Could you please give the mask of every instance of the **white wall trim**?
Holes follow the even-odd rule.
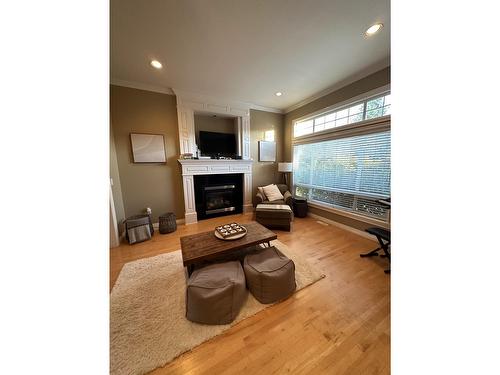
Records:
[[[335,226],[353,233],[368,239],[375,241],[377,241],[376,237],[368,233],[341,223],[331,220],[319,215],[311,213],[307,214],[312,218],[316,219]]]
[[[243,174],[243,211],[248,212],[253,209],[252,200],[252,160],[226,160],[204,159],[197,160],[193,159],[183,160],[181,159],[177,161],[181,164],[182,172],[184,197],[185,207],[185,218],[186,224],[192,224],[197,222],[197,215],[195,201],[194,180],[193,176],[198,175],[233,174]]]
[[[110,211],[110,248],[113,248],[119,246],[120,242],[120,237],[118,231],[118,227],[115,208],[114,200],[112,190],[112,179],[110,179],[109,199]]]
[[[387,115],[379,118],[366,120],[356,123],[341,126],[297,137],[292,138],[292,152],[293,150],[293,146],[302,144],[315,143],[323,141],[349,137],[357,135],[369,134],[391,130],[391,116]]]
[[[390,229],[390,224],[387,222],[375,219],[338,209],[317,203],[318,202],[308,200],[308,206],[318,209],[336,214],[342,216],[371,225],[381,227],[386,229]]]
[[[132,88],[148,91],[153,92],[161,93],[171,95],[175,95],[172,89],[167,87],[148,84],[137,82],[128,81],[117,79],[111,78],[111,84],[113,85]]]
[[[250,159],[250,107],[248,103],[211,97],[207,95],[189,92],[177,89],[173,89],[176,95],[178,118],[179,137],[180,149],[181,154],[188,153],[195,154],[195,130],[194,117],[195,113],[209,113],[241,118],[241,131],[238,136],[242,143],[240,147],[242,159]]]
[[[279,109],[275,108],[258,105],[253,103],[249,103],[251,109],[257,110],[274,113],[283,114],[285,113],[284,110]]]
[[[192,92],[176,88],[172,88],[177,98],[177,105],[189,108],[196,112],[204,112],[236,116],[249,116],[249,110],[251,106],[249,103],[241,102],[225,98],[218,97],[210,95]]]
[[[201,104],[202,103],[206,106],[203,108],[199,108],[200,111],[206,110],[208,112],[213,113],[213,112],[221,114],[231,114],[236,116],[249,115],[249,110],[254,109],[268,112],[279,113],[283,113],[282,110],[275,108],[258,105],[254,103],[235,100],[227,98],[210,95],[173,88],[174,94],[181,97],[180,104],[195,103]],[[245,110],[245,113],[240,112]],[[231,110],[234,110],[232,114]]]
[[[219,160],[215,159],[179,159],[178,162],[182,167],[182,176],[217,174],[233,174],[237,173],[252,174],[252,160],[236,159],[223,159]]]
[[[368,70],[365,70],[353,76],[346,80],[344,80],[323,90],[295,104],[284,109],[283,113],[288,113],[292,111],[310,103],[318,99],[331,93],[341,89],[349,85],[366,77],[390,66],[390,62],[385,61],[381,64],[377,65]]]

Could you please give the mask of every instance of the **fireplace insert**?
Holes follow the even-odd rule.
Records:
[[[230,174],[226,175],[198,175],[194,176],[195,193],[195,197],[197,216],[199,220],[220,216],[238,213],[242,213],[243,203],[243,174]]]

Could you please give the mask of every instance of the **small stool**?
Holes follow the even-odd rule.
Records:
[[[138,215],[135,215],[128,218],[124,221],[125,226],[126,238],[129,244],[132,244],[144,241],[150,239],[154,232],[153,226],[151,218],[148,214],[142,214]]]
[[[164,214],[159,216],[159,231],[161,234],[165,234],[173,232],[177,229],[176,221],[176,217],[174,213],[170,212]]]
[[[295,197],[292,201],[293,206],[295,215],[296,216],[300,218],[303,218],[307,216],[308,208],[307,200],[306,198]]]
[[[202,268],[196,269],[191,275],[187,282],[186,301],[186,318],[191,321],[204,324],[214,325],[231,323],[237,316],[247,296],[244,273],[240,261],[230,261],[232,262],[210,264]]]
[[[247,255],[244,260],[244,270],[248,287],[253,296],[261,303],[268,304],[282,300],[290,296],[296,290],[295,273],[295,267],[294,263],[273,246],[264,249],[258,252]]]
[[[391,238],[390,231],[380,228],[374,227],[366,229],[366,232],[370,233],[376,237],[380,245],[381,246],[367,253],[360,254],[360,257],[364,257],[379,256],[378,251],[383,249],[384,255],[381,255],[387,257],[390,264],[390,253],[388,249],[390,245]],[[390,274],[390,269],[388,269],[383,271],[387,274]]]
[[[270,228],[274,228],[283,229],[289,231],[291,230],[291,222],[293,219],[293,212],[288,205],[268,204],[258,204],[256,208],[256,221],[261,224],[265,226]]]

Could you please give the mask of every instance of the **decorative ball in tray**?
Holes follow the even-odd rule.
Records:
[[[234,223],[226,224],[216,227],[214,233],[217,238],[224,240],[233,240],[238,239],[243,237],[248,233],[245,227],[237,223],[232,222]]]

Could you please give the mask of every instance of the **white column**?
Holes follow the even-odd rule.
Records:
[[[195,136],[194,117],[194,113],[193,109],[182,106],[178,104],[177,107],[179,133],[179,137],[180,149],[181,154],[188,153],[195,153]]]
[[[246,115],[242,117],[242,127],[241,125],[242,133],[242,137],[241,135],[242,143],[242,159],[246,160],[250,160],[250,119],[248,115]]]
[[[235,133],[237,137],[237,155],[242,156],[242,121],[241,117],[236,117],[234,121],[234,125]]]
[[[197,223],[197,216],[195,203],[194,180],[193,175],[183,175],[183,181],[185,209],[185,223],[188,224]]]
[[[244,188],[243,207],[243,211],[244,213],[253,211],[253,207],[252,198],[253,194],[252,189],[252,174],[250,173],[245,173],[244,176]]]

